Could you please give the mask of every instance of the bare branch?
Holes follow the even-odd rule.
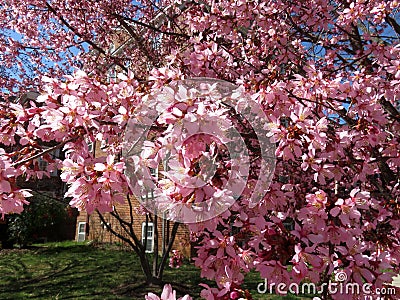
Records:
[[[393,29],[399,36],[400,34],[400,26],[396,21],[396,20],[388,15],[385,18],[385,20]]]
[[[69,142],[75,141],[78,137],[75,137],[70,139],[47,149],[39,153],[22,160],[14,162],[12,165],[13,167],[17,167],[25,163],[40,157],[44,155],[57,149],[59,149]]]
[[[80,33],[71,25],[67,21],[64,17],[59,15],[55,9],[47,2],[46,1],[46,6],[49,10],[51,12],[61,21],[63,25],[64,25],[76,35],[80,38],[85,42],[89,44],[93,49],[106,56],[107,56],[107,52],[92,40],[86,38]],[[113,62],[119,67],[126,72],[128,72],[128,70],[124,65],[117,61]]]
[[[114,16],[118,19],[122,19],[129,22],[139,25],[152,30],[159,33],[167,35],[177,36],[187,38],[191,37],[190,36],[186,34],[162,30],[152,25],[134,19],[119,15],[120,14],[114,14]]]

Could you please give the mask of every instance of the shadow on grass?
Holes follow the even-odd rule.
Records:
[[[116,299],[143,299],[150,292],[160,295],[163,287],[146,284],[137,256],[133,252],[120,251],[104,248],[100,249],[92,246],[79,244],[62,246],[49,245],[35,246],[28,249],[17,249],[6,251],[0,251],[0,299]],[[179,296],[187,294],[194,295],[199,295],[201,289],[198,285],[200,282],[199,271],[189,267],[184,266],[179,270],[166,268],[165,273],[165,281],[171,283]]]
[[[132,252],[123,251],[105,248],[100,249],[93,246],[78,244],[56,246],[48,244],[40,247],[32,247],[28,249],[0,251],[0,300],[36,299],[134,299],[143,299],[150,292],[160,295],[163,287],[146,284],[137,256]],[[200,278],[200,270],[189,264],[184,264],[178,269],[166,268],[164,272],[164,281],[170,283],[177,292],[178,298],[189,293],[195,300],[199,299],[201,288],[199,283],[205,283],[213,287],[216,283]],[[271,295],[261,295],[256,292],[257,283],[261,281],[258,274],[248,274],[245,287],[251,291],[255,300],[300,299],[306,299],[288,296],[287,298]]]
[[[16,250],[4,252],[0,252],[0,299],[25,299],[29,298],[44,299],[127,299],[109,292],[124,281],[136,282],[145,281],[138,266],[136,257],[130,253],[119,251],[105,251],[82,245],[63,247],[35,247],[28,250]]]

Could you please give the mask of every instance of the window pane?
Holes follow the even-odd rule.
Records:
[[[79,223],[79,227],[78,232],[81,233],[83,232],[84,234],[85,230],[85,223]]]
[[[144,245],[146,241],[146,252],[153,252],[153,231],[154,233],[153,223],[148,223],[147,230],[146,232],[146,222],[143,222],[142,225],[142,244]]]
[[[153,228],[151,227],[149,227],[147,233],[147,237],[150,238],[153,236]]]

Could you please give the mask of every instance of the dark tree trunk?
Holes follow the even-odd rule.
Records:
[[[158,231],[158,219],[157,215],[154,215],[154,220],[153,224],[154,232],[154,249],[153,268],[153,276],[158,278],[158,255],[159,247],[158,240],[159,236]]]

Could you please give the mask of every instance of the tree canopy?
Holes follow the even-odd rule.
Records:
[[[182,204],[194,210],[207,200],[214,208],[230,199],[229,208],[208,221],[194,220],[188,225],[199,248],[194,263],[202,269],[202,276],[216,281],[218,289],[206,287],[201,296],[207,299],[229,299],[230,295],[249,297],[240,287],[245,273],[255,269],[271,283],[299,283],[305,279],[320,284],[334,280],[337,273],[344,272],[346,282],[369,283],[380,289],[399,269],[399,218],[400,126],[399,99],[400,87],[399,6],[397,1],[325,1],[321,0],[301,1],[95,1],[39,0],[27,2],[9,0],[0,5],[1,55],[5,69],[0,74],[0,82],[4,99],[0,104],[0,213],[21,212],[30,192],[17,187],[17,179],[47,175],[34,166],[40,156],[49,161],[49,167],[62,169],[62,179],[70,185],[66,195],[72,198],[71,205],[86,211],[110,211],[128,195],[138,193],[137,186],[146,186],[145,181],[150,178],[148,170],[166,162],[164,178],[152,184],[168,207]],[[232,174],[244,171],[233,163],[237,149],[229,147],[233,127],[247,149],[247,175],[239,196],[228,182]],[[273,178],[264,185],[256,185],[268,175],[263,168],[264,137],[276,145]],[[123,151],[130,134],[141,130],[140,124],[147,126],[156,134],[147,136],[138,152]],[[41,93],[36,100],[24,102],[10,99],[11,94],[36,89]],[[96,157],[87,147],[94,141],[104,142],[106,157]],[[263,131],[256,132],[254,121],[243,113],[247,109],[264,122]],[[62,148],[67,152],[64,160],[55,160],[45,155],[56,148]],[[201,185],[192,183],[205,169],[214,171]],[[190,86],[181,83],[199,77],[207,77],[204,84]],[[221,87],[228,84],[233,86],[227,96]],[[323,296],[342,299],[339,293],[329,295],[326,289]],[[161,94],[166,102],[154,102]],[[251,201],[255,190],[258,201]]]

